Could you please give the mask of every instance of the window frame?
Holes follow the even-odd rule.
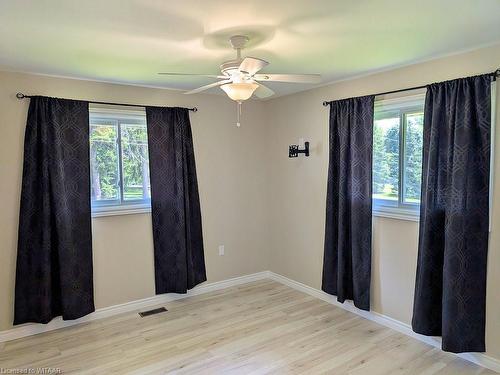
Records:
[[[95,217],[110,216],[151,212],[151,198],[143,199],[136,199],[124,200],[124,187],[122,141],[122,125],[138,125],[143,126],[147,129],[145,108],[141,107],[125,108],[123,106],[103,105],[93,105],[89,107],[89,131],[93,125],[93,120],[97,119],[105,121],[112,124],[116,129],[117,134],[116,138],[118,159],[118,182],[119,198],[105,201],[96,201],[91,198],[91,216]]]
[[[420,209],[420,203],[413,203],[405,201],[406,167],[405,169],[406,157],[406,151],[407,129],[406,119],[408,115],[419,113],[424,113],[423,109],[425,97],[425,93],[388,99],[375,100],[374,113],[378,107],[387,112],[394,111],[399,111],[399,156],[398,169],[398,200],[393,200],[378,198],[374,198],[372,192],[372,208],[373,216],[377,216],[414,221],[419,221]],[[375,118],[373,125],[375,127]]]

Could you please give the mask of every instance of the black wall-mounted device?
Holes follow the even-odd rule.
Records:
[[[291,158],[298,157],[302,152],[307,158],[309,155],[309,142],[304,142],[304,149],[299,149],[299,145],[290,145],[289,148],[289,158]]]

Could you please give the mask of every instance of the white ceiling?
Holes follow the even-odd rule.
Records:
[[[82,0],[0,0],[0,69],[30,72],[105,81],[181,89],[190,89],[213,81],[209,79],[158,76],[159,71],[218,74],[221,61],[235,58],[226,39],[233,34],[246,34],[252,38],[249,48],[243,54],[263,58],[271,63],[263,71],[269,73],[319,73],[328,82],[413,63],[452,53],[500,42],[500,0],[248,0],[244,1],[218,0]],[[308,89],[310,84],[268,84],[280,95]]]

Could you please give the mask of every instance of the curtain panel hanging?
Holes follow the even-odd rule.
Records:
[[[485,339],[486,270],[488,242],[491,109],[490,93],[491,75],[483,75],[428,85],[425,104],[423,154],[423,175],[417,269],[412,326],[415,332],[432,336],[442,336],[442,347],[444,351],[459,352],[485,352]]]
[[[47,323],[55,317],[61,315],[63,319],[76,319],[94,311],[89,168],[89,118],[87,102],[43,97],[32,97],[30,103],[24,141],[24,158],[20,209],[16,277],[14,325],[30,322]]]
[[[329,294],[336,295],[340,303],[350,298],[359,309],[370,310],[370,290],[372,234],[372,149],[373,127],[374,95],[330,102],[329,164],[326,210],[326,219],[322,289]]]
[[[191,128],[188,109],[184,108],[146,107],[150,169],[151,194],[156,294],[173,292],[185,293],[199,283],[206,281],[201,215]]]

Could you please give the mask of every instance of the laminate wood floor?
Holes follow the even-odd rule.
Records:
[[[128,313],[0,344],[0,368],[6,369],[45,368],[59,368],[62,373],[95,374],[298,374],[433,374],[490,374],[494,373],[404,335],[273,281],[264,280],[167,303],[168,312],[143,318],[136,313]]]

